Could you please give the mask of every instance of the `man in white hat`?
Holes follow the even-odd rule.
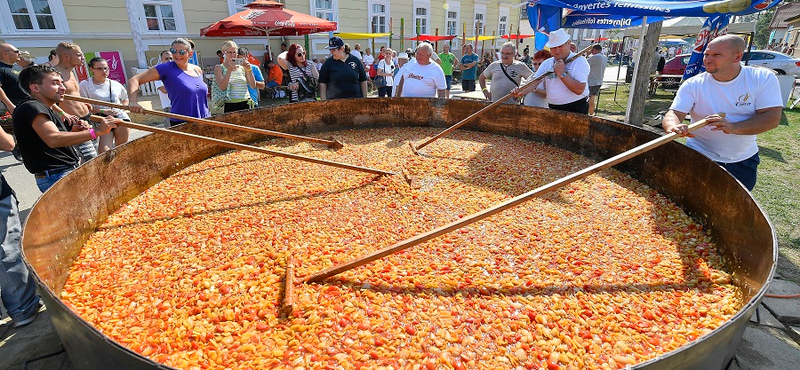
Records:
[[[589,91],[587,83],[590,67],[585,57],[579,56],[566,65],[565,60],[576,54],[570,51],[570,37],[562,28],[549,33],[549,39],[546,44],[553,56],[543,62],[534,75],[536,78],[550,71],[555,72],[543,80],[547,94],[547,103],[550,108],[565,111],[587,114],[589,107],[588,99]],[[542,80],[523,88],[515,88],[511,93],[517,98],[535,90]]]
[[[397,62],[395,70],[393,82],[394,86],[394,91],[396,92],[398,86],[400,82],[400,78],[397,78],[402,74],[402,69],[409,61],[409,56],[406,52],[401,52],[397,57]]]

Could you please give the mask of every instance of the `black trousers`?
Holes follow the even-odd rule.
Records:
[[[589,105],[587,97],[583,97],[575,101],[567,104],[558,105],[554,104],[547,104],[552,109],[577,113],[588,114]]]

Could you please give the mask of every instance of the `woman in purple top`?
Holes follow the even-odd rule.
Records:
[[[170,112],[182,115],[199,118],[205,118],[210,116],[207,99],[208,87],[204,80],[203,72],[201,68],[188,62],[193,54],[194,44],[191,40],[179,38],[172,42],[171,49],[174,58],[172,62],[160,64],[130,78],[128,82],[129,110],[135,113],[142,113],[142,108],[138,103],[138,91],[141,84],[157,80],[162,80],[172,105]],[[172,127],[186,121],[182,120],[169,119]]]

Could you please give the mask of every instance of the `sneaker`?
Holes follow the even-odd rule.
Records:
[[[44,305],[43,301],[40,299],[37,304],[36,308],[31,315],[27,318],[19,321],[15,321],[13,325],[12,324],[12,328],[17,328],[28,325],[29,324],[33,322],[36,318],[39,312]]]

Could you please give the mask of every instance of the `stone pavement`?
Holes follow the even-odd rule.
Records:
[[[766,297],[750,321],[729,370],[794,370],[800,368],[800,304],[800,298],[783,299]],[[27,368],[33,370],[70,370],[74,368],[65,352],[58,352],[63,348],[47,311],[43,309],[35,321],[29,325],[18,329],[11,328],[10,319],[3,314],[0,318],[0,369],[22,369],[27,363]],[[22,218],[26,217],[32,206],[41,194],[37,189],[32,175],[25,170],[21,163],[16,161],[10,153],[0,152],[0,169],[18,197]],[[790,281],[782,280],[778,277],[770,286],[769,294],[784,295],[800,295],[800,286]],[[139,100],[145,108],[160,109],[157,97],[145,97]],[[610,67],[606,71],[607,81],[615,81],[616,71]],[[131,141],[149,133],[133,130]],[[450,96],[462,93],[459,85],[454,85]],[[136,115],[131,117],[134,122],[144,122],[143,117]],[[272,104],[281,104],[287,101],[279,99],[265,103]],[[50,357],[38,359],[49,354],[55,354]]]

